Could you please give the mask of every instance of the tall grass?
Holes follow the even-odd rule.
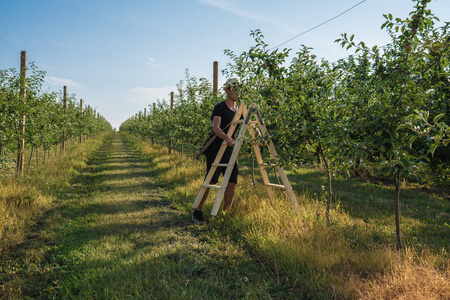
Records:
[[[450,286],[449,249],[450,237],[448,225],[450,203],[437,196],[418,192],[415,188],[406,189],[402,221],[407,246],[403,252],[397,252],[395,245],[394,217],[392,212],[391,187],[352,180],[343,180],[336,182],[339,196],[331,215],[331,223],[326,222],[325,207],[325,195],[321,187],[325,175],[320,169],[294,170],[288,174],[296,193],[301,207],[301,213],[295,212],[289,200],[280,191],[274,201],[269,201],[262,185],[253,186],[246,162],[241,165],[242,174],[239,178],[238,189],[232,211],[214,218],[210,217],[208,225],[211,234],[218,234],[237,243],[244,244],[248,251],[256,255],[277,280],[290,286],[299,299],[450,299]],[[203,163],[183,160],[176,155],[167,155],[167,148],[153,147],[129,137],[156,177],[158,185],[164,188],[166,195],[178,206],[190,213],[192,204],[205,175]],[[205,213],[211,211],[213,194],[203,209]],[[441,212],[435,216],[426,211]]]
[[[27,233],[26,228],[35,223],[38,218],[47,210],[51,207],[57,195],[66,189],[70,182],[85,166],[90,154],[100,147],[106,134],[102,134],[94,138],[90,138],[82,144],[72,143],[63,155],[51,156],[47,158],[45,163],[38,166],[34,165],[26,170],[22,175],[16,175],[9,172],[0,174],[0,255],[7,255],[8,250],[14,245],[21,242],[25,237]]]

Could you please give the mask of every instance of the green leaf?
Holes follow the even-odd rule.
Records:
[[[430,153],[431,151],[432,156],[434,156],[434,153],[436,149],[439,145],[439,143],[436,143],[432,144],[432,145],[430,149]]]
[[[445,113],[440,113],[442,114],[438,114],[434,119],[434,123],[437,123],[440,119],[446,115]]]
[[[415,135],[410,138],[408,143],[410,148],[412,148],[412,145],[417,138],[418,136]]]

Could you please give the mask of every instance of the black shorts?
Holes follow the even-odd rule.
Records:
[[[208,151],[208,153],[206,153],[207,169],[206,174],[208,174],[215,159],[217,155],[217,151]],[[210,184],[216,184],[218,181],[220,174],[225,174],[226,168],[227,167],[217,167],[217,168],[210,182]],[[236,163],[235,163],[230,177],[229,182],[237,184],[238,170],[238,162],[236,159]],[[233,151],[227,150],[226,150],[221,159],[220,163],[228,163],[230,159],[232,152]]]

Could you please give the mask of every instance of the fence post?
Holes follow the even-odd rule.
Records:
[[[83,113],[83,101],[84,100],[80,99],[80,116],[81,124],[84,124],[83,123],[83,117],[82,119]],[[83,143],[82,142],[82,127],[83,125],[81,125],[80,128],[79,144]]]
[[[19,131],[21,135],[18,141],[18,148],[17,171],[18,173],[22,173],[24,168],[24,155],[25,141],[24,137],[25,133],[25,115],[22,111],[21,121],[19,127]],[[19,96],[22,100],[24,105],[26,105],[26,79],[27,57],[27,51],[21,51],[20,70],[20,87]]]
[[[214,61],[213,64],[213,96],[217,97],[218,87],[218,61]]]
[[[173,90],[170,94],[171,99],[170,100],[170,112],[172,115],[173,111],[174,94]],[[170,137],[169,142],[169,148],[168,153],[171,154],[172,152],[172,140]]]
[[[153,103],[153,109],[152,113],[153,115],[156,111],[156,103]],[[154,145],[154,137],[152,137],[152,145]]]
[[[66,121],[66,117],[67,99],[67,86],[64,86],[63,89],[63,105],[64,121]],[[66,138],[65,123],[63,126],[63,131],[61,147],[61,153],[64,153],[66,149]]]

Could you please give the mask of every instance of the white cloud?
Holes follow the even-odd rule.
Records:
[[[58,86],[63,87],[61,86],[74,87],[81,87],[81,85],[74,81],[70,79],[61,78],[46,76],[45,78],[45,82],[49,84]]]
[[[166,87],[159,88],[149,87],[151,88],[145,87],[139,87],[132,89],[130,93],[130,97],[129,97],[131,102],[136,102],[149,104],[155,102],[159,99],[160,100],[166,99],[168,102],[170,98],[170,92],[176,92],[176,87],[170,87],[166,86]]]
[[[148,57],[145,63],[150,66],[157,66],[160,64],[152,57]]]

